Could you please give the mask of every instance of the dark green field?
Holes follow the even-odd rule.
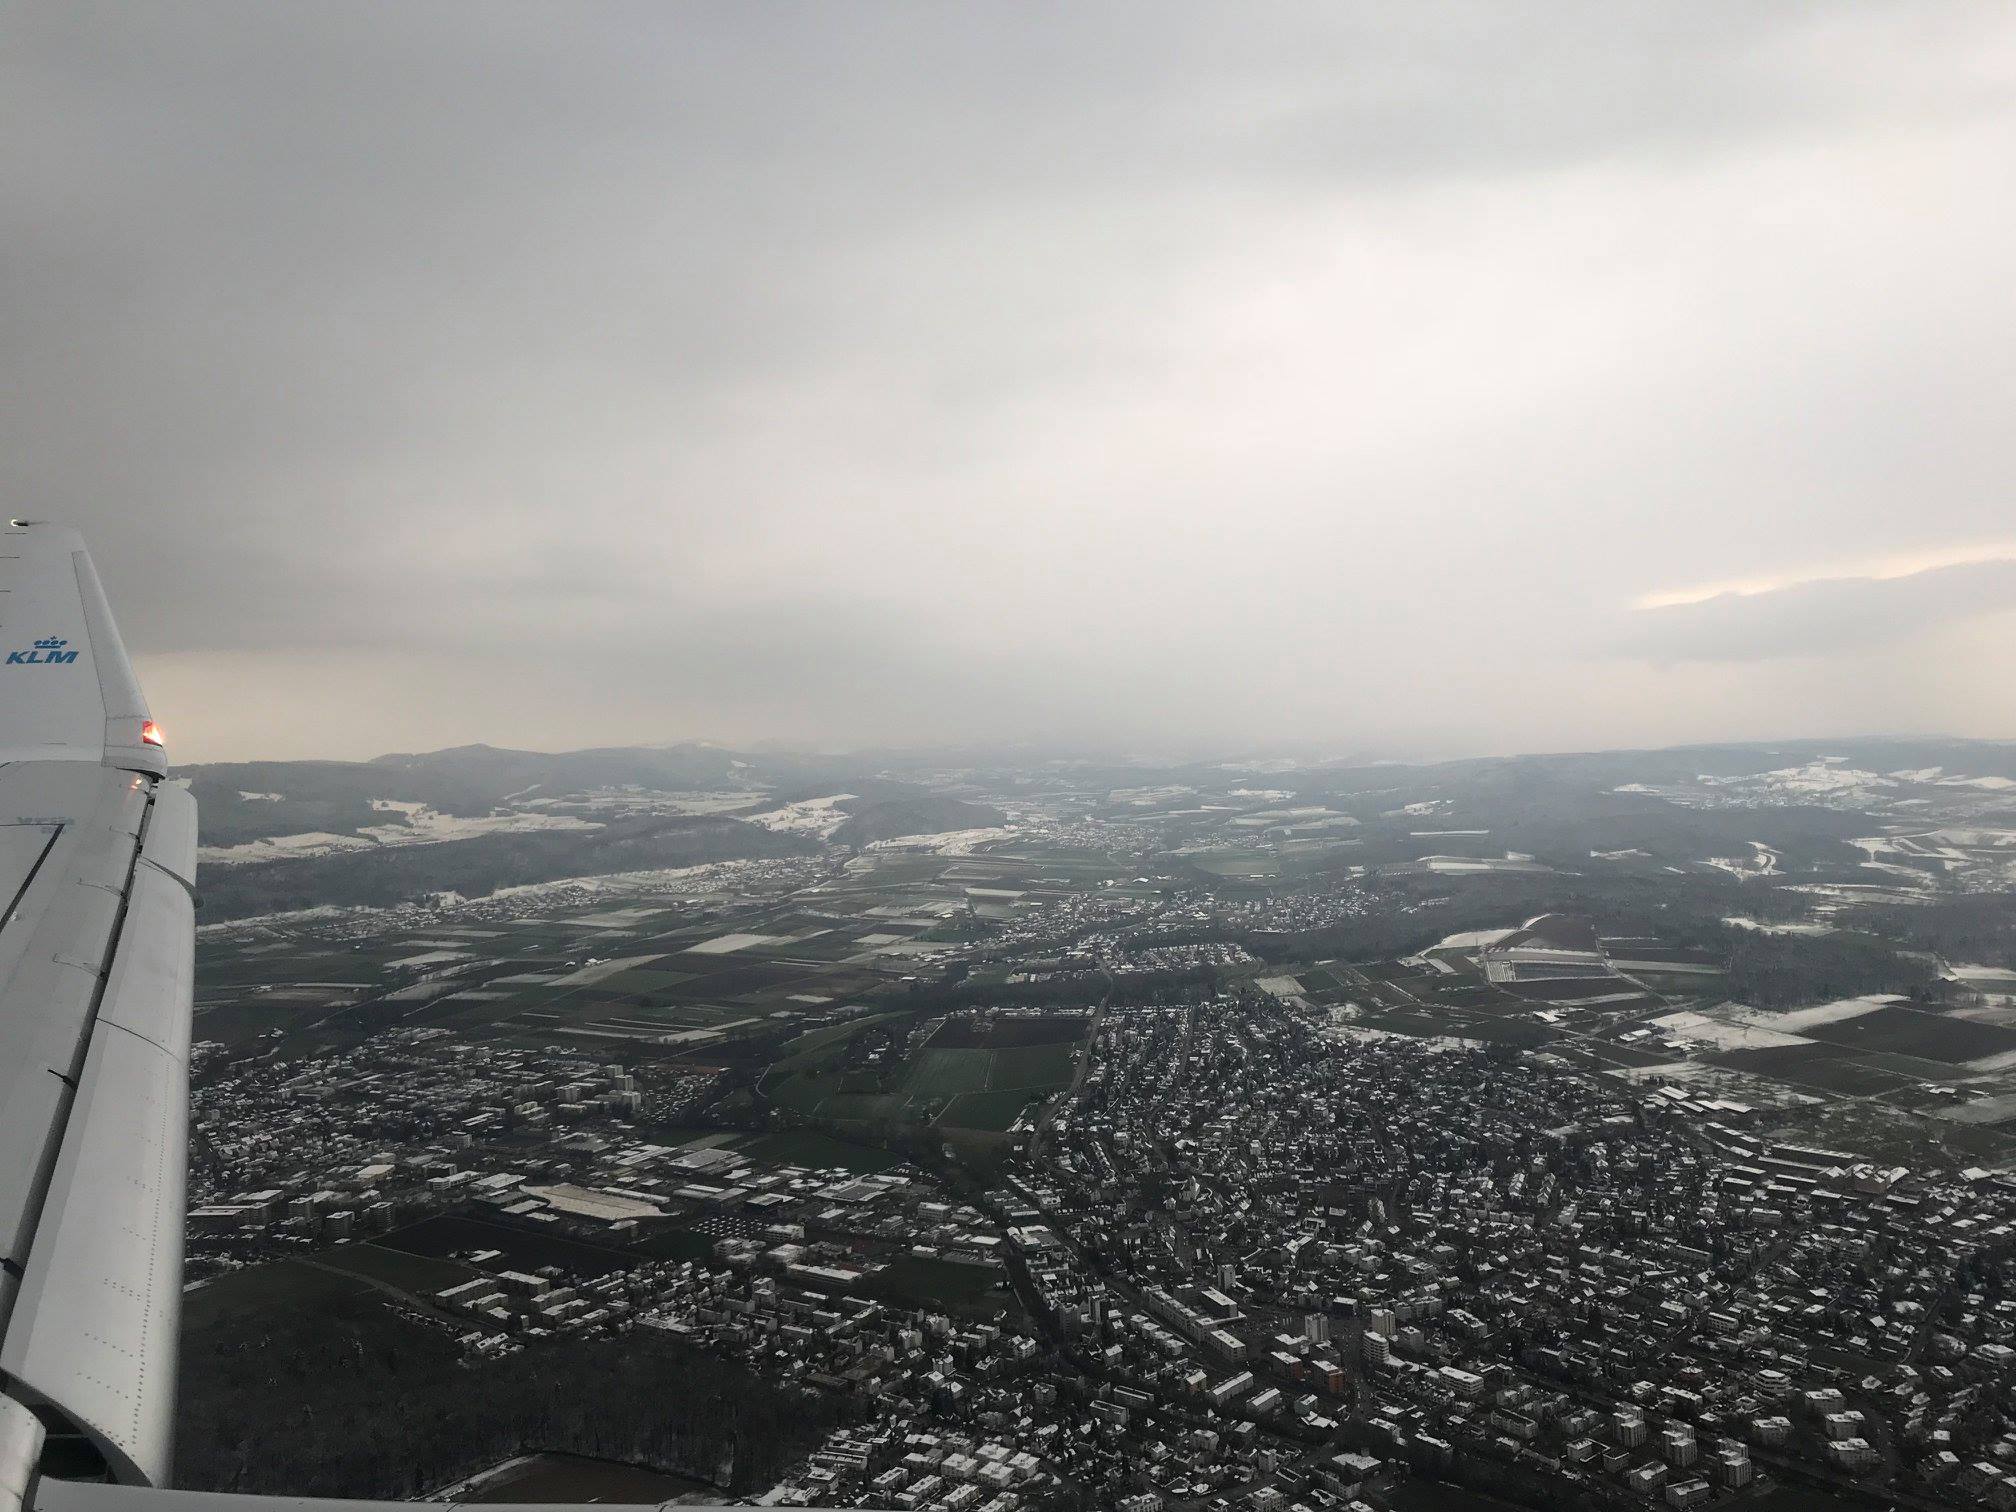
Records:
[[[935,1116],[939,1125],[993,1131],[1007,1129],[1026,1100],[1067,1087],[1073,1075],[1077,1039],[989,1048],[970,1044],[943,1045],[944,1031],[914,1055],[888,1091],[879,1091],[834,1066],[806,1062],[803,1057],[779,1065],[765,1082],[764,1093],[774,1105],[813,1116],[854,1121],[918,1121]],[[1082,1034],[1086,1020],[1054,1020],[1070,1023]],[[973,1036],[963,1029],[950,1037],[970,1040]]]
[[[938,1126],[970,1129],[989,1132],[1004,1132],[1011,1128],[1034,1095],[1026,1090],[971,1092],[954,1098],[937,1120]]]
[[[997,1287],[1005,1280],[1002,1272],[988,1268],[916,1256],[904,1252],[860,1286],[861,1294],[909,1304],[939,1307],[967,1314],[997,1314],[1020,1308],[1009,1291]]]
[[[330,1266],[425,1297],[473,1278],[478,1272],[457,1262],[408,1252],[369,1243],[341,1245],[318,1253],[314,1258],[319,1265]]]
[[[1844,1046],[1912,1055],[1953,1065],[2016,1050],[2016,1029],[1926,1012],[1900,1005],[1887,1005],[1857,1017],[1816,1025],[1802,1032],[1813,1038]]]

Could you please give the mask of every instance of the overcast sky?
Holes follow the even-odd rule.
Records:
[[[1887,731],[2016,734],[2016,8],[1968,3],[1321,3],[517,4],[15,3],[0,13],[0,480],[7,512],[84,528],[176,757],[367,755],[471,741],[549,748],[684,739],[933,744],[1004,738],[1162,751],[1454,754]]]

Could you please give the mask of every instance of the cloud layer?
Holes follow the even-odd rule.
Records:
[[[2016,559],[1953,565],[1890,577],[1819,578],[1763,592],[1722,594],[1701,601],[1640,611],[1621,640],[1621,650],[1652,659],[1743,663],[1788,657],[1829,658],[1854,655],[1909,642],[1934,627],[2011,613],[2016,607]]]
[[[2016,239],[2016,18],[1966,5],[1144,5],[433,4],[100,6],[49,1],[10,8],[0,35],[0,478],[10,509],[87,529],[179,755],[354,754],[475,739],[549,746],[699,736],[853,742],[1025,737],[1200,750],[1304,746],[1406,754],[1900,727],[2016,734],[2006,574],[1803,588],[1640,615],[1627,606],[1673,588],[1945,548],[2007,534]]]

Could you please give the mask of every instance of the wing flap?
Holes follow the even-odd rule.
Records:
[[[0,796],[15,805],[9,817],[41,823],[57,831],[0,929],[0,1126],[0,1240],[0,1256],[20,1267],[25,1262],[75,1076],[81,1068],[86,1034],[118,923],[147,800],[139,778],[103,768],[54,763],[5,767]]]
[[[143,859],[186,884],[194,884],[196,872],[197,831],[197,804],[185,783],[165,783],[157,790],[148,820],[142,852]]]
[[[193,988],[193,901],[175,877],[150,869],[135,871],[125,924],[98,1017],[98,1028],[117,1027],[152,1043],[185,1064],[190,1044]]]
[[[179,1309],[187,1081],[184,1063],[147,1039],[107,1026],[95,1035],[69,1123],[75,1138],[66,1140],[0,1360],[0,1366],[34,1399],[45,1400],[85,1430],[121,1480],[157,1482],[167,1475],[171,1454]]]
[[[52,890],[34,916],[32,941],[0,989],[1,1131],[28,1159],[0,1163],[0,1186],[20,1276],[0,1351],[0,1367],[23,1400],[48,1404],[79,1427],[120,1479],[160,1481],[169,1464],[180,1293],[189,1034],[193,978],[193,902],[185,883],[164,866],[143,864],[142,823],[156,853],[187,870],[192,836],[177,811],[193,805],[185,790],[170,788],[160,833],[132,774],[90,768],[106,783],[96,811],[65,825],[30,888]]]

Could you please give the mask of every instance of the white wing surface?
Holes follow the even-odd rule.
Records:
[[[147,736],[148,713],[94,569],[76,532],[58,527],[13,520],[0,533],[0,659],[0,761],[81,760],[160,776],[167,771],[165,751]]]
[[[158,1483],[168,1472],[179,1298],[192,962],[195,807],[186,789],[163,782],[167,762],[88,557],[73,531],[15,522],[0,532],[0,903],[0,1253],[0,1365],[9,1398],[36,1410],[51,1459],[132,1482]]]

